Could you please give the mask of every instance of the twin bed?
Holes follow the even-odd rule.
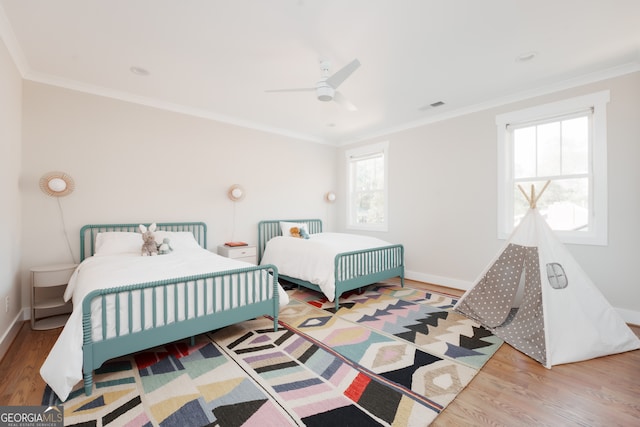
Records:
[[[404,280],[404,257],[402,245],[391,245],[383,241],[351,235],[356,240],[343,240],[339,233],[323,233],[320,219],[286,221],[274,220],[260,222],[258,240],[259,266],[219,256],[206,250],[207,228],[203,222],[157,223],[156,239],[159,243],[166,237],[170,238],[173,251],[167,255],[141,256],[142,239],[137,224],[86,225],[82,228],[80,239],[81,263],[72,277],[65,293],[65,298],[74,300],[74,310],[40,371],[43,378],[63,402],[74,387],[83,378],[85,394],[90,395],[93,387],[93,372],[107,360],[265,315],[273,317],[273,327],[277,330],[279,309],[288,303],[288,297],[278,282],[279,278],[322,292],[337,306],[341,293],[397,276]],[[309,239],[283,237],[282,223],[303,226],[310,235]],[[279,275],[280,263],[288,274]]]
[[[42,377],[63,402],[74,387],[84,377],[84,390],[87,395],[91,394],[93,383],[93,370],[101,366],[106,360],[185,338],[263,315],[271,316],[276,330],[280,305],[286,305],[289,299],[278,283],[277,270],[273,265],[253,266],[244,262],[222,257],[206,250],[206,224],[198,223],[157,223],[156,240],[161,242],[166,237],[170,238],[173,251],[168,255],[141,256],[142,239],[136,224],[87,225],[81,229],[81,263],[72,277],[65,293],[65,299],[73,298],[75,308],[40,371]]]
[[[339,305],[339,296],[346,292],[390,278],[399,277],[404,287],[404,247],[400,244],[392,244],[376,238],[351,234],[323,232],[321,219],[300,219],[298,220],[273,220],[261,221],[258,226],[258,256],[261,264],[273,264],[278,266],[279,277],[292,283],[324,293],[327,299],[334,302],[337,312]],[[293,227],[306,230],[309,238],[294,238],[287,235]]]

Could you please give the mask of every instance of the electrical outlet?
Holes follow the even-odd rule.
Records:
[[[10,297],[8,296],[6,296],[5,301],[5,313],[8,313],[9,309]]]

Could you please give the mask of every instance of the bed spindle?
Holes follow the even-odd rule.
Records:
[[[120,314],[119,316],[120,310],[120,294],[118,293],[119,294],[115,294],[115,313],[116,313],[115,317],[116,327],[116,333],[115,331],[116,336],[120,336]]]

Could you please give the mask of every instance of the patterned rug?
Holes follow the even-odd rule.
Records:
[[[313,291],[288,290],[292,302],[280,312],[280,329],[274,333],[271,320],[262,317],[197,337],[195,346],[179,342],[107,362],[95,374],[93,395],[86,397],[80,383],[64,404],[65,425],[100,426],[288,426],[293,425],[332,426],[424,426],[430,424],[467,384],[503,342],[471,321],[451,311],[456,301],[449,296],[407,288],[373,285],[361,293],[353,292],[342,297],[339,309]],[[47,386],[42,405],[61,404]]]

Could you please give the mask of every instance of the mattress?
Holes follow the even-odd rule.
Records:
[[[272,264],[277,266],[279,274],[307,281],[319,286],[329,301],[333,301],[335,297],[335,270],[334,259],[340,253],[389,246],[389,242],[374,237],[343,233],[334,233],[326,232],[322,233],[310,234],[308,239],[280,236],[274,237],[267,242],[261,264]]]

